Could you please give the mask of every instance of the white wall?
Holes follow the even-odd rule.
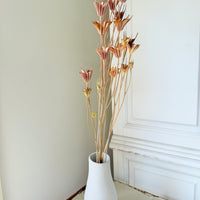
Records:
[[[93,142],[88,133],[86,118],[85,98],[82,93],[83,85],[82,81],[78,73],[82,64],[84,66],[93,65],[94,70],[99,60],[95,52],[98,36],[95,29],[92,26],[91,21],[96,18],[96,14],[93,8],[93,3],[89,0],[75,0],[71,1],[67,0],[7,0],[0,3],[0,38],[1,72],[1,120],[0,149],[1,155],[0,159],[2,184],[4,200],[46,200],[65,199],[86,184],[87,170],[87,157],[89,153],[94,151]]]
[[[0,200],[3,200],[2,192],[1,183],[0,184]]]
[[[131,26],[127,32],[134,35],[139,31],[139,36],[137,41],[141,44],[140,48],[135,55],[135,66],[133,74],[133,82],[130,89],[127,100],[122,111],[114,131],[115,134],[112,139],[111,146],[114,150],[114,169],[115,179],[122,181],[138,188],[166,198],[170,200],[200,200],[200,105],[200,100],[199,47],[200,2],[197,0],[173,0],[165,1],[155,0],[151,1],[139,0],[128,1],[128,8],[134,17]]]

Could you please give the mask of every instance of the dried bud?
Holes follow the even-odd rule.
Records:
[[[122,64],[121,67],[122,70],[125,74],[129,69],[129,65],[125,64]]]
[[[99,82],[97,82],[97,90],[99,91],[101,87]]]
[[[130,40],[130,38],[128,37],[124,37],[121,41],[122,45],[125,47],[127,47],[128,43]]]
[[[117,67],[113,67],[109,69],[109,75],[113,78],[120,73],[120,69]]]
[[[134,65],[134,62],[129,62],[129,68],[132,69]]]
[[[91,88],[85,88],[87,89],[83,89],[85,90],[83,91],[85,96],[88,98],[89,98],[92,90]]]
[[[94,119],[97,118],[97,112],[93,112],[92,115],[93,120]]]

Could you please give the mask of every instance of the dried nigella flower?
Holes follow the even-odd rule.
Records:
[[[120,69],[117,67],[113,67],[109,69],[109,75],[113,78],[120,73]]]
[[[131,45],[131,42],[133,44],[136,39],[138,35],[138,32],[135,37],[135,38],[129,40]]]
[[[88,69],[85,70],[81,68],[81,72],[79,72],[84,82],[88,84],[88,83],[91,79],[93,71],[94,70],[86,70]]]
[[[102,25],[103,26],[101,26],[99,21],[97,21],[93,22],[93,24],[97,30],[100,35],[103,34],[104,35],[108,29],[112,22],[111,21],[107,21],[103,20]]]
[[[106,48],[102,47],[104,48],[98,49],[96,50],[98,54],[102,60],[106,60],[109,53],[109,48],[108,47]]]
[[[115,56],[116,58],[120,58],[123,50],[124,48],[122,44],[118,44],[115,48],[111,47],[109,49]]]
[[[94,5],[96,9],[97,15],[100,17],[102,17],[105,13],[108,3],[109,2],[100,1],[100,3],[96,2],[94,2]]]
[[[129,53],[131,54],[135,52],[139,47],[141,45],[137,44],[133,44],[132,47],[127,48],[129,49]]]
[[[125,64],[122,64],[121,67],[122,70],[125,74],[129,69],[129,65]]]
[[[130,54],[134,53],[139,47],[141,45],[137,44],[134,44],[135,39],[136,39],[138,34],[137,33],[136,37],[130,40],[129,41],[127,47],[128,45],[128,50]]]
[[[130,38],[125,36],[121,41],[121,42],[125,49],[127,47],[128,43],[131,39]]]
[[[114,20],[114,23],[118,31],[122,31],[127,23],[131,20],[131,17],[128,17],[122,20],[123,19],[120,19]]]
[[[130,21],[131,17],[129,17],[129,16],[124,19],[125,9],[121,10],[123,11],[116,11],[114,15],[114,23],[117,28],[118,31],[122,31],[127,23]]]

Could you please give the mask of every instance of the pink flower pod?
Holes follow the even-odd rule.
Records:
[[[81,75],[81,76],[84,82],[87,83],[90,81],[92,76],[93,70],[86,70],[88,69],[85,70],[81,68],[81,72],[78,73]]]
[[[98,54],[102,60],[106,60],[108,56],[109,52],[109,48],[108,47],[106,48],[102,47],[104,48],[98,49],[96,50]]]
[[[96,2],[94,2],[94,5],[98,16],[101,17],[104,15],[108,4],[108,2],[100,1],[100,3]]]

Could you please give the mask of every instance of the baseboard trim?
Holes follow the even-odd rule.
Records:
[[[79,194],[84,191],[85,191],[86,186],[84,186],[74,194],[65,200],[71,200]]]

